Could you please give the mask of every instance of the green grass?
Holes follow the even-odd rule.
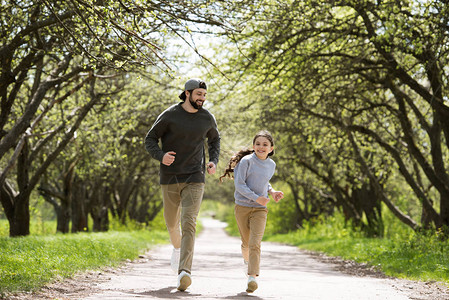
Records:
[[[9,292],[34,290],[55,279],[69,277],[78,272],[99,269],[108,266],[116,266],[126,259],[134,259],[140,254],[154,245],[168,242],[168,234],[164,231],[157,231],[139,230],[141,231],[122,232],[114,231],[103,233],[81,233],[64,235],[60,234],[45,236],[31,236],[15,238],[0,237],[0,296]]]
[[[449,243],[441,241],[436,237],[432,236],[417,235],[413,236],[408,239],[399,239],[395,240],[389,239],[365,238],[347,237],[341,238],[328,236],[312,239],[301,234],[298,230],[297,232],[288,234],[270,236],[266,240],[286,243],[297,246],[300,248],[325,253],[332,256],[338,256],[344,259],[348,259],[369,264],[376,267],[387,275],[402,278],[424,281],[439,281],[449,283]]]
[[[422,281],[435,281],[449,283],[449,241],[442,241],[438,234],[425,234],[405,233],[387,238],[365,238],[360,233],[342,228],[342,221],[337,218],[333,218],[325,224],[317,224],[313,227],[306,226],[305,230],[300,230],[286,234],[266,236],[266,240],[291,244],[303,249],[324,253],[331,256],[335,256],[374,266],[379,270],[390,276]]]

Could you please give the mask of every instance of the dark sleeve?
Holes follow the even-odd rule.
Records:
[[[159,146],[158,142],[164,133],[166,127],[164,113],[162,113],[157,119],[150,130],[148,132],[145,138],[145,146],[146,150],[150,153],[153,158],[161,162],[164,155],[165,154]]]
[[[212,124],[211,129],[207,132],[208,143],[209,161],[215,163],[213,164],[217,165],[219,160],[220,146],[220,135],[218,130],[216,121],[213,115],[211,115],[211,119]]]

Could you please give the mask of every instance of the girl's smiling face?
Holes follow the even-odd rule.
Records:
[[[265,160],[268,156],[269,153],[273,151],[274,148],[270,141],[265,137],[260,136],[255,139],[253,146],[256,156],[260,159]]]

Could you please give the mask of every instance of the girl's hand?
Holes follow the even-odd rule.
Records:
[[[281,191],[272,191],[271,194],[276,203],[284,197],[284,193]]]
[[[261,196],[257,198],[256,201],[257,203],[261,205],[266,206],[267,204],[270,200],[270,199],[266,197]]]

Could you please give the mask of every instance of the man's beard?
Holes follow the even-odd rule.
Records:
[[[196,110],[202,109],[202,105],[198,105],[197,103],[193,101],[191,93],[189,96],[189,100],[193,108],[198,109]]]

